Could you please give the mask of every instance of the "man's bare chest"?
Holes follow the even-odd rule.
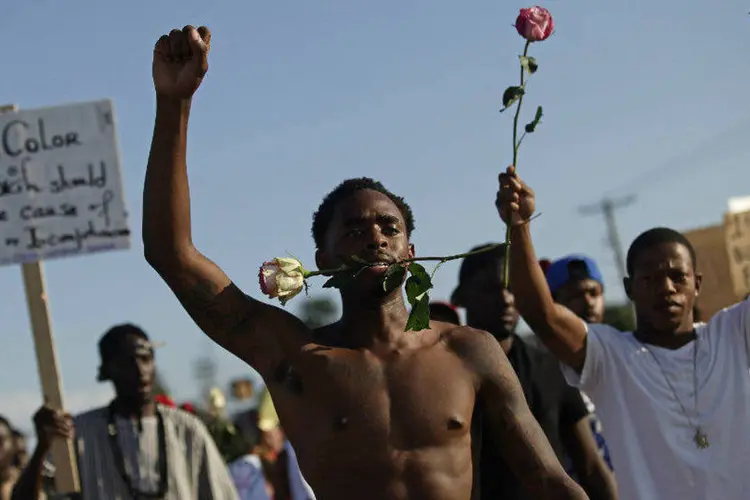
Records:
[[[355,440],[361,445],[364,440],[375,446],[389,446],[405,449],[437,446],[468,434],[475,395],[474,381],[470,372],[456,356],[443,350],[435,349],[383,357],[367,351],[308,346],[297,358],[280,366],[269,386],[283,425],[291,437],[299,432],[308,440],[320,439],[325,442]]]

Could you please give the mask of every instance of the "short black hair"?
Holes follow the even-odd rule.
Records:
[[[362,177],[345,180],[325,196],[317,211],[313,214],[312,233],[316,247],[320,250],[324,245],[325,235],[332,220],[337,206],[343,200],[363,190],[372,190],[384,194],[395,204],[402,214],[406,228],[407,236],[410,237],[415,227],[414,217],[410,207],[403,198],[392,193],[379,182],[371,178]]]
[[[459,272],[459,286],[466,283],[474,274],[485,269],[490,266],[498,263],[503,263],[506,255],[506,245],[500,245],[489,251],[467,256],[462,261]],[[472,248],[469,253],[482,250],[498,243],[486,243],[488,244],[479,245]]]
[[[664,227],[656,227],[642,233],[632,242],[627,253],[626,262],[626,268],[629,276],[633,276],[635,260],[645,251],[661,244],[670,243],[674,243],[682,245],[687,248],[691,258],[693,269],[695,270],[697,266],[697,259],[695,249],[689,240],[681,233],[675,230]]]
[[[113,326],[101,337],[98,344],[100,356],[102,362],[109,360],[116,356],[120,352],[125,339],[132,335],[149,342],[149,337],[142,328],[130,323],[126,323]]]
[[[429,305],[429,311],[430,319],[445,322],[452,323],[456,325],[460,325],[460,318],[458,313],[452,306],[447,303],[441,302],[431,302]]]

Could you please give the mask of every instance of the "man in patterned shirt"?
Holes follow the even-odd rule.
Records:
[[[135,325],[125,324],[112,327],[99,341],[101,361],[98,380],[113,382],[116,396],[110,405],[92,410],[74,417],[43,407],[35,414],[34,421],[39,442],[29,464],[14,489],[13,500],[39,499],[43,463],[52,439],[74,437],[81,480],[82,499],[134,500],[142,498],[156,498],[166,500],[180,500],[189,498],[234,500],[238,497],[223,460],[205,427],[196,417],[184,411],[154,403],[152,396],[155,368],[153,346],[145,332]]]

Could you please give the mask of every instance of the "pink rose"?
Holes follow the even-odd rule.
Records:
[[[282,305],[302,291],[305,284],[305,279],[307,272],[299,261],[293,258],[277,258],[264,263],[261,267],[259,273],[259,280],[261,291],[268,296],[272,298],[277,298],[281,301]]]
[[[519,34],[527,40],[531,42],[543,41],[550,36],[554,29],[554,21],[549,11],[543,7],[535,6],[534,7],[521,9],[515,25]]]

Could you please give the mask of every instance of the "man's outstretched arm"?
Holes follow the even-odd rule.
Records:
[[[263,375],[267,375],[282,358],[286,344],[295,343],[308,332],[303,324],[293,316],[279,309],[249,298],[234,284],[219,267],[199,252],[193,245],[191,234],[190,199],[186,161],[187,130],[192,98],[207,71],[211,35],[207,28],[186,27],[159,38],[154,51],[153,74],[157,100],[156,117],[144,188],[143,215],[143,238],[145,258],[171,288],[186,310],[202,330],[216,342],[246,361]]]
[[[584,492],[565,472],[543,431],[531,412],[526,401],[518,379],[499,343],[488,332],[466,329],[456,339],[453,347],[477,374],[478,391],[477,404],[481,404],[490,435],[494,438],[503,458],[533,498],[576,500],[589,499]]]
[[[535,254],[531,238],[530,221],[534,211],[535,200],[533,191],[518,178],[511,166],[506,172],[500,175],[500,184],[496,204],[502,219],[511,225],[510,268],[510,280],[518,309],[531,329],[558,359],[579,373],[582,371],[586,357],[587,328],[584,322],[564,306],[555,303],[549,290],[545,276]]]

